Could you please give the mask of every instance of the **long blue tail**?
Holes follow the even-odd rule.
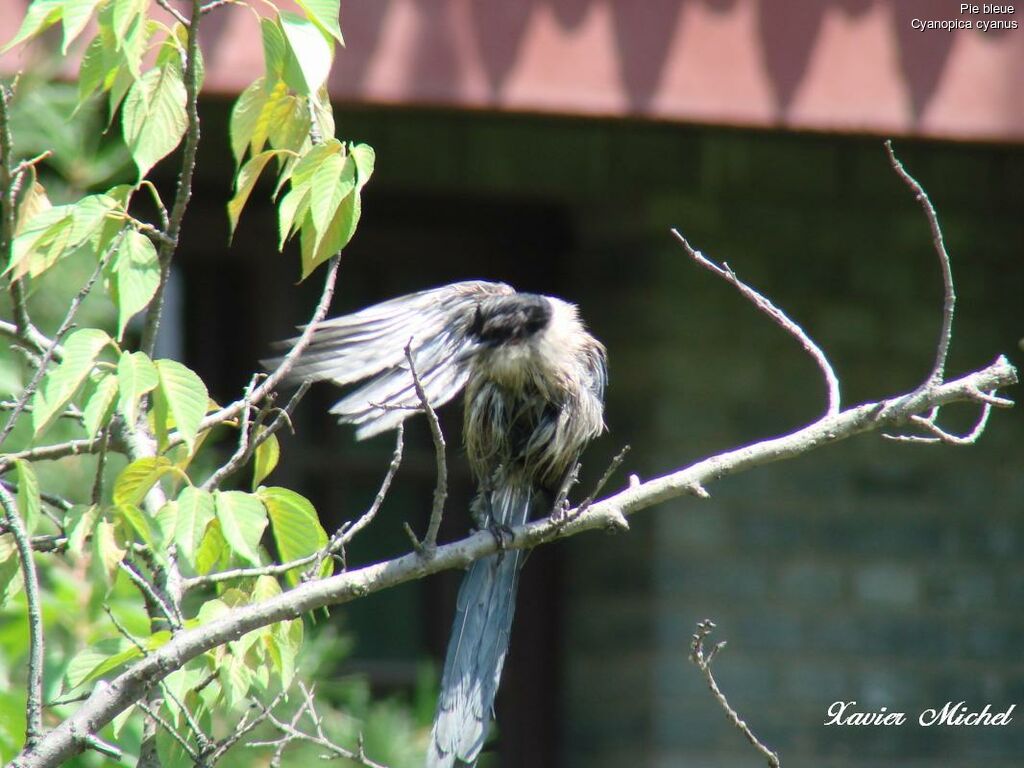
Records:
[[[508,647],[519,575],[525,553],[521,550],[510,550],[480,559],[472,564],[465,576],[459,591],[455,618],[446,657],[438,706],[425,768],[451,768],[456,765],[472,765],[476,760],[486,739],[495,697]],[[507,486],[491,492],[490,508],[495,524],[507,526],[522,525],[528,518],[532,489],[520,486]]]

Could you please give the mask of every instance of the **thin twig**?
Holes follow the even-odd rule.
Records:
[[[248,711],[242,718],[230,734],[216,744],[209,754],[207,761],[210,766],[214,765],[236,744],[249,733],[267,719],[274,708],[286,697],[287,691],[282,689],[273,699],[270,703],[265,705],[256,702],[253,708],[257,707],[262,711],[250,719]]]
[[[171,15],[179,23],[186,27],[189,27],[189,20],[182,15],[179,11],[169,4],[168,0],[156,0],[157,4]]]
[[[329,261],[326,273],[325,282],[320,298],[309,323],[305,326],[295,344],[281,360],[278,365],[256,389],[251,396],[252,403],[259,403],[286,377],[311,341],[317,325],[327,314],[333,297],[340,260],[340,255],[336,254]],[[244,401],[241,399],[207,416],[201,421],[199,431],[205,431],[234,417],[243,409]],[[169,446],[182,442],[181,435],[175,434],[169,438]]]
[[[73,503],[62,497],[56,494],[40,491],[39,495],[41,500],[47,504],[65,513],[73,507]],[[17,486],[9,481],[4,480],[0,482],[5,487],[13,494],[17,495]]]
[[[0,256],[6,257],[12,250],[16,220],[16,186],[20,171],[12,168],[13,143],[10,127],[9,107],[14,93],[4,84],[0,84]],[[28,313],[21,281],[13,273],[8,275],[8,289],[12,304],[17,332],[20,337],[27,337],[29,329],[32,325]]]
[[[199,762],[200,757],[196,750],[190,745],[186,739],[177,732],[175,728],[154,710],[149,704],[141,700],[137,702],[137,706],[158,725],[165,730],[186,753],[191,761],[195,763]]]
[[[913,424],[931,433],[931,437],[915,435],[895,435],[886,433],[882,436],[893,441],[926,444],[944,444],[958,446],[973,445],[985,430],[992,408],[992,404],[985,402],[982,407],[978,420],[970,432],[961,436],[949,432],[936,424],[933,418],[928,418],[917,416],[911,416],[909,420]]]
[[[582,514],[591,506],[614,474],[622,464],[626,456],[632,448],[628,445],[625,445],[609,464],[605,471],[599,479],[591,493],[581,502],[577,509],[576,514]]]
[[[560,520],[565,519],[568,511],[568,497],[573,487],[578,483],[581,464],[577,461],[572,466],[565,476],[554,501],[552,508],[551,515]]]
[[[218,583],[265,576],[277,576],[310,564],[303,578],[311,578],[318,572],[323,561],[347,545],[356,534],[373,520],[384,501],[393,479],[401,463],[403,447],[403,427],[400,425],[397,431],[396,446],[392,461],[376,497],[368,510],[354,523],[345,523],[333,535],[327,545],[316,552],[284,563],[255,567],[238,568],[187,578],[182,581],[182,592],[186,593],[192,590]]]
[[[243,397],[244,406],[241,412],[239,423],[238,447],[229,460],[209,477],[202,485],[202,489],[208,491],[218,488],[221,482],[245,463],[249,454],[251,434],[250,430],[252,403],[251,398],[252,392],[262,374],[258,373],[253,376],[245,390]]]
[[[181,628],[181,622],[165,601],[157,592],[153,585],[147,581],[130,561],[124,559],[118,563],[119,567],[141,592],[146,600],[157,608],[167,621],[173,631]]]
[[[434,446],[436,469],[436,481],[431,512],[426,535],[420,545],[421,552],[426,556],[431,556],[436,548],[437,537],[441,523],[448,491],[447,478],[446,443],[436,414],[429,400],[416,369],[412,349],[412,341],[411,337],[405,348],[405,353],[409,366],[414,388],[428,422]]]
[[[7,454],[0,455],[0,474],[8,471],[17,460],[35,461],[54,460],[69,456],[96,453],[102,448],[103,440],[101,436],[89,439],[74,439],[55,444],[47,445]]]
[[[93,504],[100,504],[102,500],[103,488],[103,482],[106,465],[107,452],[109,440],[109,432],[107,428],[103,428],[99,436],[102,440],[98,455],[97,463],[91,495],[91,500]]]
[[[291,415],[299,402],[311,386],[311,382],[303,381],[283,409],[278,409],[274,419],[269,425],[260,429],[259,421],[249,429],[249,438],[243,443],[240,435],[239,449],[228,462],[212,477],[202,486],[207,490],[218,487],[223,483],[226,478],[248,463],[257,449],[284,426],[292,427]],[[273,393],[267,395],[268,400],[272,399]],[[258,374],[261,378],[266,374]],[[259,416],[262,418],[263,410]]]
[[[704,642],[716,627],[711,620],[703,620],[697,624],[697,630],[692,637],[690,659],[700,670],[710,690],[733,726],[737,728],[766,760],[770,768],[780,768],[780,762],[777,754],[762,743],[738,714],[729,704],[725,696],[720,689],[712,673],[711,666],[713,659],[726,645],[725,641],[718,642],[709,650],[705,651]]]
[[[886,140],[885,147],[891,166],[904,183],[908,186],[923,209],[930,228],[934,247],[939,259],[944,289],[944,297],[942,323],[933,367],[926,383],[940,384],[944,379],[946,362],[952,335],[952,327],[956,300],[950,258],[944,244],[944,240],[936,212],[927,194],[919,182],[910,175],[896,156],[890,140]]]
[[[234,4],[238,0],[210,0],[201,7],[200,12],[203,14],[209,13],[217,8],[227,5]]]
[[[69,330],[82,303],[91,290],[102,271],[110,255],[120,241],[119,237],[105,252],[100,258],[93,272],[72,300],[66,313],[51,342],[44,352],[42,357],[29,383],[19,397],[4,427],[0,432],[0,444],[2,444],[13,428],[21,414],[38,387],[54,354],[57,345],[64,335]]]
[[[107,757],[120,761],[123,755],[122,751],[117,747],[104,741],[94,734],[86,734],[79,737],[85,747]]]
[[[43,736],[42,723],[44,640],[42,617],[42,607],[31,542],[18,512],[15,500],[4,487],[0,485],[0,498],[7,520],[8,530],[13,536],[18,550],[27,604],[29,635],[29,650],[26,713],[25,750],[31,750]]]
[[[373,521],[386,498],[394,478],[402,462],[404,447],[404,424],[400,424],[396,430],[396,441],[390,464],[384,478],[370,507],[350,526],[336,532],[334,538],[339,539],[342,546],[347,546],[357,534]],[[336,550],[329,546],[327,551],[332,552]]]
[[[200,12],[201,0],[192,0],[191,20],[187,20],[164,0],[158,0],[159,4],[176,18],[187,30],[184,82],[186,93],[186,105],[187,125],[183,147],[181,171],[165,234],[166,239],[161,241],[158,253],[160,268],[160,276],[156,291],[149,305],[144,324],[140,346],[141,350],[152,358],[161,320],[165,293],[170,274],[173,257],[177,247],[182,221],[190,200],[195,162],[200,135],[200,121],[198,111],[199,77],[198,73]]]
[[[182,594],[196,589],[222,582],[265,576],[277,576],[304,566],[314,561],[320,552],[316,552],[288,562],[257,567],[237,568],[183,579],[181,583]]]
[[[320,747],[330,753],[321,759],[341,758],[350,760],[368,768],[387,768],[383,764],[377,763],[366,756],[361,736],[357,749],[353,750],[341,746],[331,741],[324,732],[321,718],[317,714],[312,692],[300,683],[304,699],[290,722],[283,721],[269,714],[267,720],[282,734],[279,739],[249,743],[247,747],[275,747],[275,753],[270,765],[279,764],[284,750],[292,741],[307,741]],[[315,733],[308,733],[297,728],[303,714],[308,716],[313,725]]]
[[[796,339],[817,364],[825,380],[828,400],[826,415],[832,416],[839,413],[841,402],[839,381],[825,354],[806,332],[768,299],[740,280],[732,269],[725,263],[720,266],[709,260],[700,252],[694,249],[677,229],[673,228],[671,232],[679,240],[688,256],[705,268],[721,277],[731,284],[760,310]]]
[[[161,224],[162,229],[166,232],[170,225],[170,221],[168,212],[154,184],[149,179],[144,179],[140,182],[140,186],[145,188],[149,191],[154,204],[157,209]]]

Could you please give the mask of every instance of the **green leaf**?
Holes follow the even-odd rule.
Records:
[[[288,93],[271,105],[273,109],[273,119],[268,121],[266,138],[274,149],[287,150],[292,153],[300,153],[311,145],[310,132],[310,115],[307,98]],[[289,155],[289,162],[293,163],[297,159],[295,155]]]
[[[67,55],[70,44],[81,34],[96,8],[103,0],[64,0],[62,21],[63,25],[62,55]]]
[[[179,740],[170,734],[164,727],[157,729],[155,734],[156,758],[152,763],[163,768],[191,768],[194,763]],[[165,700],[161,716],[163,720],[167,721],[169,714],[166,710],[170,708]]]
[[[5,53],[13,47],[38,34],[59,21],[62,15],[62,6],[66,0],[36,0],[28,8],[26,14],[18,31],[14,38],[1,49],[0,53]]]
[[[291,683],[295,675],[297,657],[302,645],[304,632],[302,619],[279,622],[272,628],[272,640],[277,652],[277,661],[281,666],[279,672],[282,684],[286,689]]]
[[[114,523],[106,519],[98,521],[93,538],[97,564],[101,567],[107,581],[112,584],[118,572],[118,565],[124,557],[126,550],[117,539]]]
[[[156,539],[152,528],[146,516],[139,507],[133,504],[120,504],[116,508],[117,513],[135,533],[141,541],[152,549],[155,545]],[[154,554],[161,555],[161,551]]]
[[[295,0],[317,26],[336,40],[340,45],[344,46],[345,42],[341,32],[339,20],[340,12],[340,0]]]
[[[92,536],[99,517],[99,505],[76,505],[66,514],[65,527],[68,537],[67,552],[77,558],[83,557],[85,550],[85,544],[87,539]]]
[[[331,67],[333,56],[332,44],[327,40],[315,24],[300,16],[286,12],[279,12],[279,22],[289,50],[298,66],[297,69],[286,65],[285,76],[290,86],[303,95],[314,96],[327,79]]]
[[[233,237],[239,218],[256,182],[269,160],[273,157],[282,153],[272,149],[261,152],[248,160],[239,171],[236,181],[236,193],[227,205],[230,227],[230,236]]]
[[[307,277],[319,266],[345,247],[354,235],[361,215],[361,195],[357,189],[343,200],[329,226],[322,236],[310,227],[304,225],[301,231],[301,244],[302,280]]]
[[[168,458],[162,456],[139,458],[126,466],[119,474],[114,484],[113,501],[116,506],[134,506],[141,503],[151,488],[158,482],[161,477],[174,470],[174,466]]]
[[[25,178],[24,184],[26,191],[17,206],[17,212],[14,232],[15,236],[20,234],[30,220],[45,210],[49,210],[52,206],[44,188],[36,179],[35,167],[30,167]]]
[[[58,366],[47,373],[33,399],[33,420],[34,432],[37,436],[46,429],[63,410],[77,392],[91,371],[98,356],[105,346],[110,343],[110,338],[104,331],[92,328],[84,328],[69,335],[64,343],[64,358]]]
[[[113,403],[118,390],[118,378],[103,370],[98,376],[91,377],[87,382],[84,391],[83,425],[89,438],[94,438],[103,427],[107,425],[113,412]]]
[[[280,447],[279,442],[275,434],[270,434],[256,449],[254,455],[254,470],[252,484],[252,489],[255,491],[261,482],[273,471],[277,464],[280,456]]]
[[[227,658],[225,663],[219,667],[219,678],[223,688],[226,707],[230,709],[245,701],[250,688],[253,682],[253,675],[243,659],[231,653]]]
[[[275,21],[265,17],[261,22],[261,31],[263,46],[266,74],[268,81],[276,81],[283,78],[285,63],[288,53],[288,47],[283,32]]]
[[[349,152],[355,163],[356,167],[356,178],[357,188],[360,189],[368,182],[372,175],[375,167],[375,151],[370,145],[359,143],[350,146]]]
[[[112,20],[114,32],[119,40],[124,38],[133,24],[137,23],[141,15],[145,13],[150,0],[116,0],[112,3],[113,9]]]
[[[260,77],[248,86],[237,99],[232,109],[229,124],[229,131],[231,144],[236,166],[240,164],[250,144],[260,117],[267,102],[268,96],[265,78]]]
[[[174,425],[192,452],[195,447],[195,442],[201,420],[206,411],[209,398],[206,386],[196,374],[180,363],[170,360],[162,359],[155,362],[159,377],[158,396],[165,403],[169,416],[173,418]],[[165,422],[165,428],[170,426]]]
[[[112,86],[117,74],[120,61],[120,57],[112,50],[113,46],[108,46],[105,35],[102,30],[92,40],[86,49],[79,68],[78,87],[79,107],[98,89],[106,92]]]
[[[221,525],[222,532],[231,549],[244,560],[253,565],[260,565],[260,559],[258,551],[260,540],[267,524],[267,511],[260,499],[255,495],[237,491],[215,492],[216,516]]]
[[[118,308],[118,340],[122,339],[126,328],[131,318],[147,307],[158,289],[160,278],[160,267],[157,252],[150,239],[137,231],[130,229],[125,232],[118,255],[112,264],[108,280],[111,296]]]
[[[16,543],[13,534],[0,534],[0,607],[4,606],[20,592],[23,586],[23,577]]]
[[[43,205],[37,214],[24,223],[13,245],[11,260],[5,270],[14,272],[15,278],[27,274],[37,276],[54,264],[61,257],[92,237],[105,225],[107,214],[120,206],[117,200],[107,195],[92,195],[82,198],[77,204],[48,207]]]
[[[223,535],[219,520],[215,519],[208,525],[195,558],[195,569],[200,574],[206,574],[217,568],[225,567],[229,558],[229,547]]]
[[[4,271],[11,272],[16,279],[28,274],[34,277],[42,273],[56,262],[68,246],[72,222],[72,205],[62,205],[43,209],[24,224],[20,232],[14,239],[10,259]]]
[[[338,154],[332,154],[327,156],[314,173],[311,185],[310,213],[312,222],[318,236],[314,247],[319,247],[342,201],[351,194],[355,187],[355,162],[349,157],[343,157]]]
[[[83,649],[74,655],[70,661],[65,671],[64,682],[64,692],[70,692],[86,681],[95,670],[109,659],[116,656],[130,648],[134,648],[130,641],[125,638],[118,637],[103,639],[92,646]]]
[[[269,141],[273,148],[290,150],[296,152],[300,151],[307,142],[309,129],[309,116],[305,99],[290,93],[284,82],[277,82],[267,93],[266,100],[253,126],[249,144],[251,151],[258,154]]]
[[[320,523],[315,509],[308,499],[293,491],[282,487],[262,487],[256,493],[265,506],[271,521],[273,535],[280,560],[285,563],[314,553],[326,546],[329,538]],[[292,584],[296,582],[296,574],[289,572],[288,577]]]
[[[311,195],[307,187],[300,190],[292,189],[284,196],[278,206],[279,234],[279,251],[283,251],[285,243],[296,228],[297,223],[299,226],[308,211]]]
[[[214,498],[210,493],[201,489],[189,486],[182,491],[177,500],[177,516],[174,532],[174,541],[176,545],[178,557],[191,565],[197,562],[200,544],[210,522],[214,517]]]
[[[139,170],[140,180],[160,160],[176,148],[184,135],[188,124],[186,109],[186,92],[181,73],[176,66],[151,69],[132,85],[125,100],[122,116],[124,139]]]
[[[159,383],[159,376],[156,368],[148,356],[141,352],[123,352],[118,363],[117,384],[119,393],[118,410],[124,417],[127,424],[134,426],[138,420],[138,404],[141,397],[156,388]]]
[[[22,460],[17,460],[15,464],[16,472],[16,479],[18,486],[16,501],[17,510],[23,522],[27,533],[31,535],[37,527],[41,510],[40,488],[38,479],[31,464]]]

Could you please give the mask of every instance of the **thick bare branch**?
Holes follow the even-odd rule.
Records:
[[[99,685],[80,708],[31,749],[19,756],[13,763],[21,768],[53,768],[87,746],[84,740],[141,697],[146,689],[196,656],[259,627],[295,618],[328,605],[344,603],[443,570],[466,567],[470,562],[498,551],[498,543],[489,531],[481,531],[455,542],[438,547],[433,558],[425,558],[415,553],[344,572],[322,580],[308,581],[276,597],[252,606],[240,607],[227,616],[197,628],[179,631],[168,643],[141,660],[107,684]],[[529,548],[581,532],[625,525],[625,517],[665,501],[688,494],[726,476],[777,461],[800,456],[816,448],[860,434],[902,424],[913,416],[952,402],[978,402],[976,393],[997,391],[1018,382],[1017,372],[1003,356],[989,366],[953,381],[929,387],[914,396],[861,404],[820,420],[790,434],[760,442],[711,457],[661,477],[635,484],[594,504],[562,525],[549,517],[514,528],[503,543],[505,548]]]

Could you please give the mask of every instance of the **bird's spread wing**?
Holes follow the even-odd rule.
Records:
[[[330,380],[339,386],[366,381],[340,400],[331,410],[341,422],[356,424],[359,439],[394,429],[419,406],[405,351],[412,340],[411,350],[417,373],[431,406],[438,407],[455,397],[465,384],[469,374],[469,360],[477,344],[468,333],[479,302],[488,297],[515,293],[512,288],[504,284],[479,281],[466,281],[408,295],[368,307],[355,313],[323,321],[316,326],[310,345],[289,374],[289,381]]]

